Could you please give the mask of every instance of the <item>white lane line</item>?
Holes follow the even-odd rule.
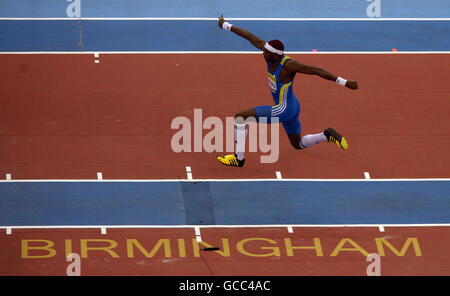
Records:
[[[107,233],[106,228],[105,227],[101,227],[101,234],[104,235]]]
[[[11,176],[10,172],[9,174],[8,172],[6,175],[6,180],[8,180],[8,181],[12,179]]]
[[[187,179],[190,180],[192,180],[193,179],[192,174],[191,168],[190,166],[186,166]]]
[[[370,176],[369,172],[364,172],[365,179],[369,179],[367,180],[371,179]]]
[[[201,236],[200,229],[199,227],[194,227],[196,237],[196,241],[199,242],[203,241],[202,240]]]
[[[282,176],[280,171],[276,171],[276,178],[278,179],[282,179]]]
[[[425,223],[423,224],[382,224],[384,225],[376,224],[288,224],[262,224],[240,225],[202,225],[201,228],[280,228],[294,227],[303,228],[360,228],[383,227],[406,227],[450,227],[450,223]],[[185,229],[199,228],[198,226],[190,225],[100,225],[32,225],[28,226],[20,225],[17,226],[12,225],[8,226],[0,226],[0,229],[6,229],[10,228],[21,229],[90,229],[102,227],[114,229],[182,229],[187,228]],[[198,229],[198,233],[200,233],[200,229]]]
[[[11,227],[7,227],[6,229],[6,233],[7,235],[11,235],[12,231],[12,228]]]
[[[384,226],[383,225],[379,225],[378,227],[380,232],[385,232]]]
[[[311,51],[286,51],[285,53],[290,55],[301,54],[322,54],[326,55],[347,54],[367,54],[371,55],[376,54],[422,54],[450,54],[450,51],[400,51],[394,52],[391,50],[387,51],[319,51],[315,52]],[[100,54],[261,54],[261,51],[104,51]],[[67,51],[63,52],[59,51],[25,51],[21,52],[13,51],[8,52],[0,52],[0,55],[5,54],[16,54],[20,55],[35,54],[93,54],[93,52]]]
[[[123,21],[134,20],[157,21],[217,21],[218,17],[76,17],[72,18],[64,17],[1,17],[0,20],[9,20],[18,21],[27,20],[46,21],[50,20],[61,21],[69,21],[92,20],[96,21],[111,20]],[[316,18],[274,18],[262,17],[260,18],[230,17],[226,20],[233,21],[449,21],[450,18],[380,18]]]
[[[450,178],[393,178],[391,179],[371,179],[371,181],[376,182],[442,182],[442,181],[446,182],[450,181]],[[312,179],[284,178],[279,180],[284,182],[362,182],[366,180],[364,179]],[[98,182],[98,180],[92,179],[16,179],[9,182],[43,182],[47,183],[52,182]],[[260,178],[255,178],[253,179],[196,179],[196,182],[274,182],[273,178],[262,179]],[[185,179],[111,179],[102,181],[106,182],[182,182],[187,180]],[[6,180],[0,180],[0,182],[6,182]]]
[[[99,63],[100,62],[99,59],[99,53],[98,52],[94,52],[94,59],[95,57],[94,63]]]
[[[97,179],[99,180],[103,180],[102,172],[97,172]]]
[[[293,233],[294,231],[293,232],[293,227],[291,226],[287,226],[288,233]]]

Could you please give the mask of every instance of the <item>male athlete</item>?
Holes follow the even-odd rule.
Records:
[[[218,161],[226,166],[242,167],[245,162],[244,154],[245,148],[245,142],[247,131],[245,119],[252,117],[259,121],[262,118],[266,118],[267,123],[271,123],[271,118],[277,118],[282,123],[292,145],[296,149],[305,149],[321,142],[327,141],[335,144],[344,150],[348,150],[348,143],[345,138],[331,128],[326,129],[323,133],[311,134],[301,137],[301,125],[299,119],[300,105],[292,89],[293,81],[296,73],[316,75],[328,80],[334,81],[340,85],[353,89],[358,89],[358,85],[356,81],[346,80],[325,70],[312,66],[302,64],[290,58],[284,54],[284,46],[282,42],[278,40],[274,40],[267,42],[241,28],[234,26],[225,20],[222,14],[219,18],[218,26],[224,30],[230,31],[246,39],[254,46],[263,51],[263,55],[268,67],[268,74],[269,84],[275,104],[272,106],[260,106],[247,110],[239,112],[235,115],[235,133],[236,149],[234,154],[227,155],[223,157],[217,157]]]

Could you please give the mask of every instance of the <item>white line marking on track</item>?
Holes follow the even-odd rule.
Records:
[[[141,17],[77,17],[73,18],[61,17],[1,17],[0,20],[10,20],[17,21],[28,20],[47,21],[51,20],[60,21],[78,21],[82,20],[103,21],[122,21],[133,20],[156,21],[217,21],[218,17]],[[226,20],[233,21],[449,21],[450,18],[270,18],[264,17],[258,18],[230,17]]]
[[[190,180],[192,180],[193,179],[192,174],[191,168],[190,166],[186,166],[187,179]]]
[[[197,242],[201,242],[202,240],[201,236],[200,229],[199,227],[194,227],[195,234],[196,236],[196,240]]]
[[[282,179],[282,176],[280,171],[276,171],[276,178],[278,179]]]
[[[365,179],[370,180],[371,179],[370,176],[369,172],[364,172]]]
[[[12,179],[11,176],[10,172],[9,174],[8,172],[6,175],[6,180],[8,180],[8,181]]]
[[[113,229],[168,229],[172,228],[177,229],[187,229],[198,228],[198,232],[200,230],[198,226],[190,225],[100,225],[50,225],[46,226],[44,225],[36,226],[38,225],[24,226],[23,225],[17,226],[10,225],[12,226],[0,226],[0,229],[14,228],[17,229],[93,229],[93,228],[97,229],[100,227],[105,227]],[[202,225],[201,228],[286,228],[290,226],[298,228],[324,228],[322,227],[331,228],[368,228],[375,227],[379,228],[381,224],[288,224],[257,224],[253,225]],[[423,224],[383,224],[382,227],[450,227],[450,223],[425,223]]]
[[[105,227],[101,227],[101,234],[104,235],[107,233],[106,228]]]
[[[293,227],[291,226],[287,226],[288,233],[293,233],[294,231],[293,232]]]
[[[96,60],[93,62],[98,63],[99,63],[99,60]]]
[[[99,180],[103,180],[102,172],[97,172],[97,179]]]
[[[380,232],[385,232],[384,226],[383,225],[379,225],[378,227]]]
[[[391,50],[387,51],[319,51],[315,52],[309,51],[286,51],[285,53],[290,55],[301,54],[329,54],[333,55],[338,54],[450,54],[450,51],[400,51],[394,52]],[[103,52],[98,52],[101,54],[261,54],[261,51],[105,51]],[[18,52],[16,51],[8,52],[0,52],[0,54],[16,54],[20,55],[27,54],[94,54],[94,52],[66,51],[63,52],[59,51],[38,51]]]
[[[95,58],[99,58],[99,53],[97,52],[95,52],[94,55]]]
[[[446,182],[450,181],[450,178],[416,178],[418,179],[410,178],[393,178],[391,179],[370,179],[371,182],[442,182],[442,181]],[[365,179],[302,179],[294,178],[290,179],[284,178],[276,181],[291,182],[362,182],[367,180]],[[18,180],[9,180],[8,182],[55,182],[99,182],[99,180],[93,179],[30,179],[28,180],[24,179]],[[266,179],[262,179],[256,178],[254,179],[196,179],[195,182],[275,182],[274,178]],[[104,182],[185,182],[187,179],[110,179],[108,180],[101,180]],[[0,183],[7,181],[5,180],[0,180]]]
[[[6,233],[7,235],[11,235],[12,231],[12,228],[11,227],[7,227],[6,229]]]

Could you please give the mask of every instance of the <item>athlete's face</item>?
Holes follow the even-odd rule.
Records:
[[[272,63],[274,62],[276,58],[276,54],[270,52],[265,49],[263,51],[264,59],[265,59],[267,63]]]
[[[279,57],[277,54],[269,52],[269,51],[264,48],[263,53],[264,59],[265,59],[267,63],[273,63],[277,62],[277,61]]]

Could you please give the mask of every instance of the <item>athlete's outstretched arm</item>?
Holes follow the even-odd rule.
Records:
[[[249,32],[242,28],[236,26],[232,26],[230,30],[231,31],[240,36],[248,40],[252,45],[261,50],[263,50],[266,42],[258,37]],[[223,24],[227,21],[223,18],[223,15],[222,14],[219,18],[219,22],[218,24],[221,29]]]
[[[323,78],[328,80],[335,81],[335,83],[338,78],[338,76],[323,69],[313,66],[303,64],[293,60],[289,60],[289,62],[284,66],[288,69],[293,72],[312,75],[317,75]],[[345,86],[351,89],[358,89],[358,85],[357,81],[347,80]]]

